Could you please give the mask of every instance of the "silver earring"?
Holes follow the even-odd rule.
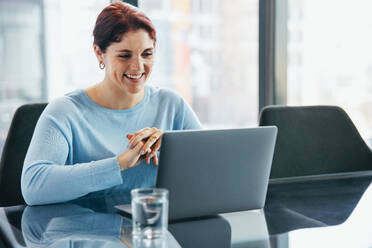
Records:
[[[105,64],[103,62],[99,62],[99,67],[102,71],[105,67]]]

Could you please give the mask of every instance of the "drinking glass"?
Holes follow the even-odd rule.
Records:
[[[132,211],[132,227],[133,225],[132,233],[134,238],[152,239],[163,238],[167,232],[168,224],[168,190],[160,188],[141,188],[137,189],[133,189],[131,192],[132,201],[131,199]]]

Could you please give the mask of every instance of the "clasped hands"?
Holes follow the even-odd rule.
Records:
[[[148,165],[151,159],[155,165],[159,165],[159,161],[157,153],[160,148],[161,144],[161,139],[163,132],[157,128],[153,127],[154,128],[145,128],[138,131],[133,134],[127,134],[126,137],[129,141],[127,148],[125,152],[118,156],[118,160],[121,170],[123,170],[134,167],[141,163],[144,159]]]

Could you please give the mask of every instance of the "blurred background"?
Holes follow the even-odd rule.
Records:
[[[341,106],[350,116],[365,140],[372,137],[372,17],[369,12],[372,8],[371,0],[275,0],[236,0],[232,1],[212,0],[139,0],[129,2],[139,7],[151,18],[157,30],[156,64],[148,83],[174,89],[188,101],[207,128],[221,128],[255,126],[257,122],[262,99],[269,97],[261,92],[259,88],[271,83],[275,86],[271,98],[270,104],[304,105],[324,104]],[[92,46],[95,20],[100,11],[112,1],[106,0],[0,0],[0,152],[3,145],[14,112],[21,104],[33,102],[47,102],[75,89],[88,87],[102,80],[104,73],[99,68]],[[262,46],[265,35],[271,33],[272,50]],[[268,70],[266,60],[271,55],[274,70]],[[262,24],[266,20],[271,20],[272,28],[265,28]],[[275,6],[274,11],[264,11],[265,6]],[[264,80],[268,73],[274,73],[269,81]]]

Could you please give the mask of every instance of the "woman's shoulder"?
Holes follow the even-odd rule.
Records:
[[[158,101],[163,101],[165,100],[178,103],[183,100],[182,96],[174,90],[169,88],[150,85],[148,87],[149,91],[149,95],[150,99],[155,99]]]
[[[56,117],[61,116],[65,116],[68,114],[72,114],[78,110],[78,105],[81,100],[82,96],[82,90],[76,90],[56,98],[50,101],[50,102],[47,106],[44,111],[44,114],[47,114]]]

